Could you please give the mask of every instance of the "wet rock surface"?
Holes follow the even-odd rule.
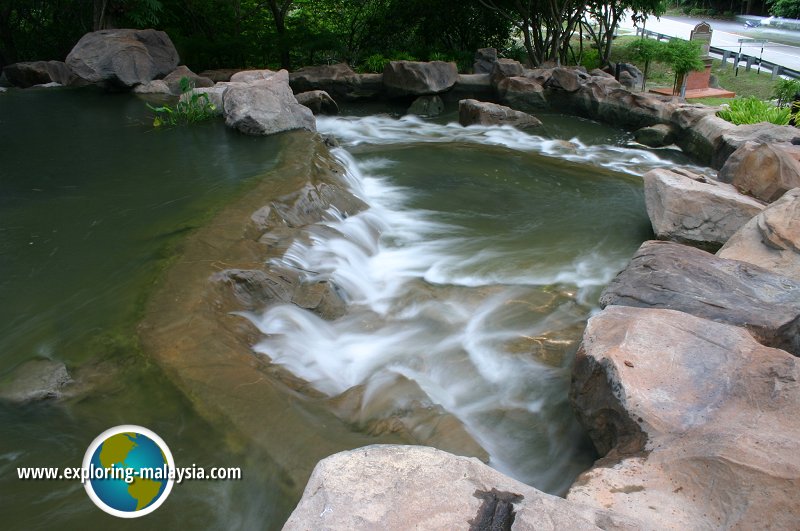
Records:
[[[743,328],[710,321],[677,311],[610,306],[589,321],[576,359],[570,396],[580,420],[588,430],[603,459],[577,479],[566,499],[612,510],[644,522],[643,529],[708,529],[793,528],[800,517],[796,494],[800,481],[800,421],[794,412],[800,404],[800,366],[797,359],[786,352],[761,345]]]
[[[453,87],[458,79],[458,73],[455,63],[439,61],[425,62],[403,61],[391,61],[385,66],[383,74],[383,83],[389,96],[393,97],[402,96],[418,96],[442,93]]]
[[[463,126],[476,125],[508,125],[520,128],[527,128],[540,126],[542,124],[540,120],[529,114],[496,104],[467,99],[459,101],[459,123]]]
[[[770,202],[777,200],[789,190],[800,186],[800,147],[785,143],[781,144],[746,142],[727,159],[719,174],[719,179],[724,182],[730,183],[743,193],[751,195],[763,201]]]
[[[679,310],[702,318],[744,327],[761,343],[800,355],[800,283],[757,266],[734,260],[726,260],[701,250],[671,242],[647,241],[640,247],[627,267],[609,285],[600,296],[600,303],[603,307],[612,305]]]
[[[315,115],[321,114],[330,115],[335,115],[339,113],[339,107],[327,92],[320,90],[311,91],[295,94],[298,103],[309,108]]]
[[[333,455],[323,460],[316,467],[300,502],[284,527],[285,531],[312,529],[351,530],[372,529],[528,529],[546,530],[569,529],[638,529],[637,522],[609,511],[571,503],[560,498],[546,494],[503,475],[474,458],[459,457],[433,448],[409,446],[375,445]]]
[[[60,399],[64,394],[66,387],[73,381],[64,363],[50,359],[36,358],[25,362],[19,365],[9,373],[0,378],[0,400],[21,404],[51,399]]]

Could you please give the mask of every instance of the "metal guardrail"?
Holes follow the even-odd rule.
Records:
[[[796,70],[765,60],[761,58],[736,51],[728,50],[722,48],[711,46],[709,49],[709,53],[721,56],[724,65],[728,59],[733,59],[734,66],[739,62],[745,61],[747,65],[746,68],[748,70],[754,65],[770,71],[772,76],[784,76],[796,79],[800,79],[800,71]],[[675,37],[645,29],[644,32],[645,37],[653,37],[659,40],[668,40]]]

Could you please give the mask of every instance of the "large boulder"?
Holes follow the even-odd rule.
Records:
[[[521,63],[512,59],[503,58],[495,61],[490,72],[490,77],[492,84],[497,85],[502,80],[509,77],[515,77],[524,76],[525,70]]]
[[[783,351],[759,345],[744,329],[695,317],[678,311],[611,307],[590,319],[576,357],[570,397],[581,423],[586,427],[600,455],[605,457],[575,481],[566,499],[612,510],[643,521],[642,529],[796,529],[800,516],[797,494],[800,487],[800,387],[800,361]]]
[[[232,83],[248,83],[272,78],[276,72],[268,69],[260,69],[258,70],[246,70],[233,73],[230,77],[228,81]]]
[[[729,156],[742,146],[748,142],[754,142],[758,144],[774,144],[789,143],[796,144],[800,143],[800,131],[795,127],[777,125],[763,122],[758,124],[732,126],[720,139],[719,145],[711,164],[717,169],[721,168]]]
[[[200,76],[191,71],[188,67],[181,65],[166,76],[163,80],[169,88],[171,94],[175,95],[179,95],[182,93],[181,88],[181,80],[184,78],[188,78],[193,86],[199,88],[204,88],[213,87],[214,83],[211,79]]]
[[[778,274],[786,276],[800,283],[800,187],[788,192],[741,228],[737,233],[732,236],[716,255],[723,258],[743,261],[757,265]]]
[[[3,72],[10,83],[17,87],[26,88],[38,85],[43,85],[54,82],[63,85],[70,85],[76,83],[77,78],[65,63],[60,61],[34,61],[32,62],[22,62],[9,65],[3,68]]]
[[[733,153],[719,172],[719,180],[732,184],[743,193],[749,194],[764,201],[771,202],[776,200],[787,191],[800,186],[800,146],[784,143],[773,144],[765,143],[746,142]]]
[[[295,95],[298,103],[309,108],[315,114],[337,115],[339,111],[338,105],[327,92],[320,90],[304,92]]]
[[[297,129],[316,130],[316,123],[312,111],[297,102],[288,84],[288,71],[281,70],[268,79],[264,79],[247,84],[234,83],[228,86],[223,95],[223,110],[227,126],[234,128],[245,134],[256,135],[268,135],[284,131]]]
[[[757,266],[734,260],[723,259],[701,250],[671,242],[649,241],[642,244],[627,267],[609,284],[600,297],[600,306],[614,305],[677,310],[715,321],[745,327],[760,343],[800,355],[800,283]]]
[[[520,76],[515,76],[502,79],[496,86],[498,101],[502,104],[517,110],[525,112],[536,110],[541,110],[547,106],[543,87],[536,79]]]
[[[738,193],[733,186],[706,178],[684,170],[653,169],[644,175],[645,204],[655,233],[658,238],[688,243],[715,250],[725,243],[731,236],[752,218],[763,210],[764,205],[752,198]]]
[[[496,48],[482,48],[477,50],[474,58],[473,73],[476,74],[491,74],[494,66],[498,59]]]
[[[313,472],[300,502],[284,526],[284,531],[318,529],[351,531],[371,529],[531,529],[544,530],[637,529],[640,523],[600,508],[592,508],[546,494],[497,472],[474,458],[461,457],[428,447],[388,445],[373,445],[336,454],[319,462]]]
[[[389,96],[417,96],[442,93],[452,88],[458,79],[458,71],[455,63],[439,61],[424,62],[404,61],[391,61],[385,66],[383,74],[383,82]]]
[[[472,99],[467,99],[459,101],[459,123],[463,126],[467,126],[475,124],[482,125],[509,125],[521,128],[541,126],[541,121],[532,115],[497,104],[482,102]]]
[[[345,63],[304,67],[290,74],[290,84],[295,94],[315,90],[323,90],[336,99],[341,98],[351,99],[359,95],[363,89],[368,93],[376,93],[381,90],[380,75],[378,75],[378,86],[375,86],[373,78],[361,79],[367,76],[359,76]]]
[[[66,63],[77,76],[91,83],[96,83],[109,88],[128,88],[167,75],[177,67],[179,60],[178,54],[171,40],[164,32],[151,29],[140,30],[130,29],[114,29],[92,32],[84,35],[67,56]]]
[[[548,89],[562,91],[570,93],[575,92],[591,77],[586,72],[573,68],[558,67],[553,69],[549,78],[544,87]]]

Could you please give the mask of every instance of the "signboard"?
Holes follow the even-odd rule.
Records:
[[[701,22],[695,26],[690,35],[690,40],[693,41],[699,42],[701,46],[701,53],[704,58],[709,56],[710,44],[711,46],[712,31],[711,26],[705,22]]]

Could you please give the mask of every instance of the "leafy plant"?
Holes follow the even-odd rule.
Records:
[[[669,41],[664,49],[666,59],[671,66],[675,74],[675,79],[673,87],[673,93],[680,89],[681,98],[685,93],[685,88],[686,78],[689,72],[702,69],[706,66],[701,57],[700,46],[698,42],[674,38]]]
[[[361,70],[365,72],[382,73],[385,67],[390,61],[381,54],[373,54],[366,58],[362,66]]]
[[[651,62],[665,56],[665,49],[666,45],[660,41],[652,39],[642,38],[631,42],[626,45],[626,49],[634,61],[643,62],[643,70],[642,90],[644,91],[647,78]]]
[[[449,55],[445,53],[439,52],[431,52],[429,55],[429,61],[439,61],[450,62],[454,59]]]
[[[762,122],[767,122],[779,125],[788,125],[791,114],[789,108],[776,107],[772,103],[763,101],[755,97],[738,98],[731,101],[727,108],[717,112],[717,116],[737,125],[750,124],[754,124]]]
[[[175,107],[166,104],[159,106],[146,105],[156,114],[153,121],[153,127],[170,126],[194,123],[207,120],[216,115],[216,107],[209,99],[207,94],[194,92],[195,84],[189,77],[182,77],[180,83],[181,97]]]
[[[800,90],[800,80],[790,79],[779,79],[774,86],[772,97],[778,100],[778,106],[782,107],[791,104],[795,96]]]
[[[391,56],[391,61],[416,61],[419,59],[407,52],[401,51],[399,52],[394,52]]]

